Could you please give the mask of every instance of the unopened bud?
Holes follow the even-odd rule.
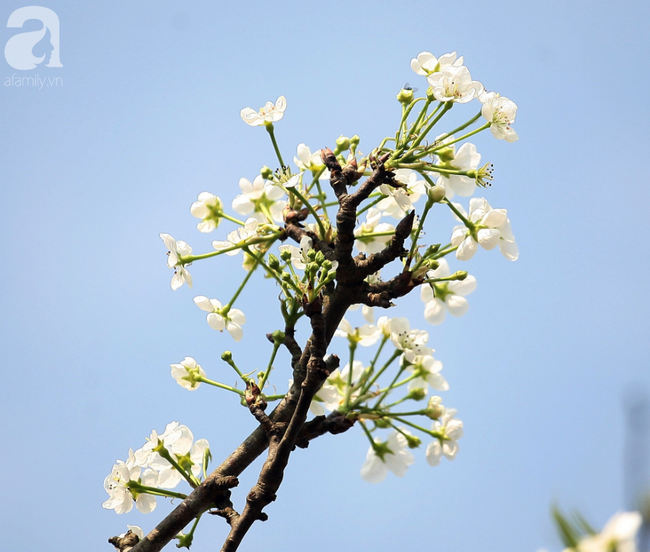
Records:
[[[413,102],[413,89],[403,88],[396,96],[398,101],[406,106]]]
[[[358,135],[355,135],[350,138],[350,144],[355,147],[359,145],[360,139]]]
[[[446,192],[445,187],[440,185],[436,185],[428,188],[427,195],[430,201],[437,203],[441,201],[445,198]]]
[[[332,262],[326,259],[322,262],[322,265],[321,265],[324,270],[329,271],[332,269]]]
[[[280,254],[280,258],[285,262],[289,262],[291,259],[291,251],[287,249],[283,249]]]
[[[307,256],[310,261],[314,261],[316,257],[316,251],[312,249],[309,249],[307,253]]]
[[[230,362],[232,359],[232,352],[228,351],[222,352],[221,359],[226,362]]]
[[[439,418],[445,414],[445,408],[442,404],[442,398],[438,396],[432,396],[429,400],[425,415],[431,419],[436,420],[441,419]]]
[[[314,260],[317,264],[321,265],[324,262],[325,258],[323,253],[321,252],[323,251],[320,251],[316,252]]]
[[[468,272],[464,271],[457,271],[451,276],[456,280],[461,281],[466,279],[468,275]]]
[[[437,100],[436,99],[433,93],[433,88],[431,87],[429,87],[426,92],[427,101],[428,100],[432,102]]]
[[[423,400],[426,396],[427,394],[425,390],[421,388],[415,388],[410,390],[407,396],[409,400],[410,399],[417,401]]]
[[[268,261],[268,266],[273,270],[279,270],[280,266],[279,260],[275,255],[271,254],[269,254]]]
[[[280,344],[284,342],[285,338],[285,333],[280,330],[275,330],[271,335],[272,338],[274,343]]]
[[[272,177],[273,173],[272,169],[271,169],[267,166],[263,166],[260,171],[260,175],[265,179],[269,179]]]
[[[384,418],[380,418],[374,421],[375,425],[379,428],[384,429],[391,427],[390,421]]]
[[[451,162],[455,157],[455,150],[453,147],[449,146],[436,151],[436,154],[439,158],[441,162],[446,163]]]
[[[336,139],[336,147],[334,153],[337,154],[350,148],[350,139],[341,135],[340,137]]]
[[[417,448],[421,445],[421,439],[418,437],[413,435],[405,434],[404,433],[404,437],[405,437],[407,441],[408,447],[412,449]]]

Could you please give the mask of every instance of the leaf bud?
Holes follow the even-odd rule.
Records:
[[[273,175],[273,171],[267,166],[263,166],[260,171],[260,175],[265,179],[270,179]]]
[[[428,188],[427,195],[430,201],[437,203],[441,201],[445,198],[446,192],[444,186],[436,185]]]

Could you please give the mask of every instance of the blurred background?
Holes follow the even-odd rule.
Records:
[[[210,251],[212,239],[223,239],[230,226],[201,235],[188,208],[202,190],[216,193],[228,204],[239,192],[239,177],[254,178],[263,165],[276,166],[266,131],[243,124],[238,111],[286,96],[288,107],[275,132],[286,161],[302,141],[314,150],[333,145],[337,136],[358,134],[365,154],[395,129],[400,111],[395,96],[406,82],[425,91],[426,80],[412,72],[408,62],[421,51],[462,54],[473,78],[518,103],[518,143],[508,144],[484,133],[474,140],[483,160],[495,163],[495,183],[484,195],[494,207],[507,208],[522,255],[510,264],[496,251],[480,251],[465,267],[479,279],[466,316],[428,327],[418,297],[410,297],[389,314],[410,317],[412,326],[427,329],[452,389],[442,396],[466,424],[457,459],[431,469],[421,448],[404,480],[390,474],[379,486],[365,483],[358,474],[368,446],[359,429],[319,439],[293,456],[277,501],[266,509],[271,519],[254,527],[241,549],[308,547],[312,551],[418,549],[517,552],[561,548],[549,514],[552,505],[579,510],[598,528],[617,511],[633,508],[649,481],[648,360],[648,268],[647,103],[650,6],[645,2],[434,2],[232,2],[80,2],[50,0],[44,4],[60,17],[60,66],[18,70],[0,56],[0,217],[6,261],[0,298],[3,382],[0,387],[1,551],[110,549],[106,540],[136,523],[148,532],[172,506],[160,499],[155,513],[118,515],[100,507],[107,496],[101,484],[115,461],[142,445],[150,432],[176,419],[209,441],[218,463],[254,428],[254,420],[231,395],[204,387],[190,395],[171,379],[168,366],[192,355],[215,380],[232,378],[218,356],[228,348],[243,366],[262,367],[269,359],[264,334],[280,327],[272,283],[248,289],[238,305],[248,316],[242,343],[211,330],[191,299],[196,295],[229,299],[242,275],[238,259],[193,264],[194,289],[172,290],[160,231],[189,242],[196,252]],[[192,550],[202,552],[219,548],[228,528],[222,519],[210,518],[200,524]],[[24,3],[7,0],[0,7],[0,42],[43,26],[36,20],[14,29],[3,24]],[[245,475],[233,498],[240,507],[258,469]],[[281,391],[291,374],[280,362],[272,381]],[[38,75],[45,84],[17,86],[18,78]],[[445,241],[454,222],[449,216],[440,223]],[[463,111],[469,119],[479,105],[474,102]]]

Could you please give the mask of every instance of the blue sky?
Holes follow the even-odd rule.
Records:
[[[266,133],[243,124],[238,112],[285,94],[289,108],[275,130],[286,159],[302,141],[314,149],[332,145],[340,134],[361,136],[361,151],[368,151],[393,130],[400,110],[394,96],[406,81],[424,90],[427,84],[410,70],[409,60],[422,51],[462,54],[474,78],[518,103],[517,142],[511,145],[482,134],[475,142],[484,159],[495,163],[496,182],[485,194],[493,206],[507,208],[522,255],[512,264],[495,252],[480,251],[468,267],[478,280],[467,315],[428,330],[451,387],[444,402],[457,408],[466,428],[457,460],[430,468],[421,451],[406,477],[370,486],[357,475],[368,447],[359,431],[324,438],[294,455],[277,502],[268,508],[270,520],[253,528],[243,549],[309,541],[312,551],[363,549],[392,550],[406,542],[415,549],[516,551],[560,548],[548,515],[551,503],[581,510],[597,527],[624,507],[625,403],[648,387],[648,220],[644,209],[650,198],[645,176],[648,141],[648,3],[539,2],[333,2],[325,4],[291,2],[181,3],[145,2],[47,2],[60,18],[60,67],[16,71],[0,56],[0,184],[0,215],[7,261],[0,300],[4,382],[0,390],[0,412],[4,421],[0,450],[3,533],[0,551],[55,550],[53,543],[66,542],[67,550],[109,549],[105,539],[136,523],[148,531],[170,507],[161,501],[154,514],[119,516],[100,507],[106,496],[101,483],[115,461],[174,419],[210,441],[216,461],[224,458],[254,426],[251,417],[228,396],[205,388],[190,395],[169,378],[169,364],[190,355],[215,374],[224,369],[218,354],[229,348],[246,364],[264,364],[257,354],[279,319],[251,293],[240,304],[249,317],[241,344],[211,330],[191,299],[196,294],[225,298],[237,287],[237,263],[205,263],[194,266],[195,290],[171,292],[160,231],[207,251],[214,236],[200,236],[188,209],[200,191],[212,191],[229,203],[238,192],[237,182],[275,161]],[[192,551],[213,550],[227,533],[221,519],[202,522]],[[413,326],[426,328],[418,298],[409,299],[390,314],[411,316]],[[52,86],[5,86],[14,74],[62,79]],[[0,22],[25,4],[3,1]],[[20,31],[0,25],[2,44]],[[242,477],[239,505],[255,473]]]

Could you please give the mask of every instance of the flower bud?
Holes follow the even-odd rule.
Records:
[[[436,151],[436,154],[439,158],[442,163],[447,163],[452,161],[455,157],[455,150],[453,147],[449,146]]]
[[[280,254],[280,258],[285,262],[289,262],[291,259],[291,251],[286,249],[284,249]]]
[[[314,260],[317,264],[322,265],[325,259],[324,254],[323,255],[322,251],[319,251],[317,252],[316,252]]]
[[[430,201],[437,203],[441,201],[445,198],[446,192],[444,186],[437,185],[429,187],[427,191],[427,195]]]
[[[374,422],[377,428],[385,429],[391,427],[390,421],[384,418],[380,418],[374,421]]]
[[[425,390],[421,388],[415,388],[410,390],[407,396],[408,399],[411,399],[417,401],[423,400],[426,396],[426,394],[427,394]]]
[[[433,88],[431,87],[429,87],[426,92],[427,101],[428,100],[432,102],[437,100],[436,99],[433,93]]]
[[[260,174],[263,178],[268,180],[269,179],[273,176],[273,171],[267,166],[263,166],[261,170],[260,169]]]
[[[404,433],[404,437],[405,437],[407,441],[408,447],[412,449],[417,448],[421,445],[421,439],[418,437],[413,435],[405,434]]]
[[[279,270],[280,266],[279,260],[275,255],[271,254],[269,254],[268,261],[269,268],[273,270]]]
[[[222,352],[221,359],[226,362],[230,362],[232,359],[232,352],[228,351]]]
[[[350,138],[350,144],[355,147],[359,145],[360,139],[358,135],[355,135]]]
[[[285,333],[280,330],[275,330],[271,335],[272,338],[274,343],[281,344],[284,342],[285,338]]]
[[[307,257],[311,262],[315,261],[317,252],[313,249],[309,249],[307,253]]]
[[[334,151],[335,155],[350,148],[350,139],[341,135],[336,141],[336,147]]]
[[[403,88],[397,95],[397,100],[405,106],[408,106],[413,100],[413,89]]]
[[[436,420],[443,416],[445,412],[445,408],[442,404],[442,398],[438,396],[432,396],[429,400],[425,415],[431,419]]]
[[[457,271],[451,276],[455,278],[455,280],[461,281],[466,279],[468,275],[468,272],[464,271]]]

